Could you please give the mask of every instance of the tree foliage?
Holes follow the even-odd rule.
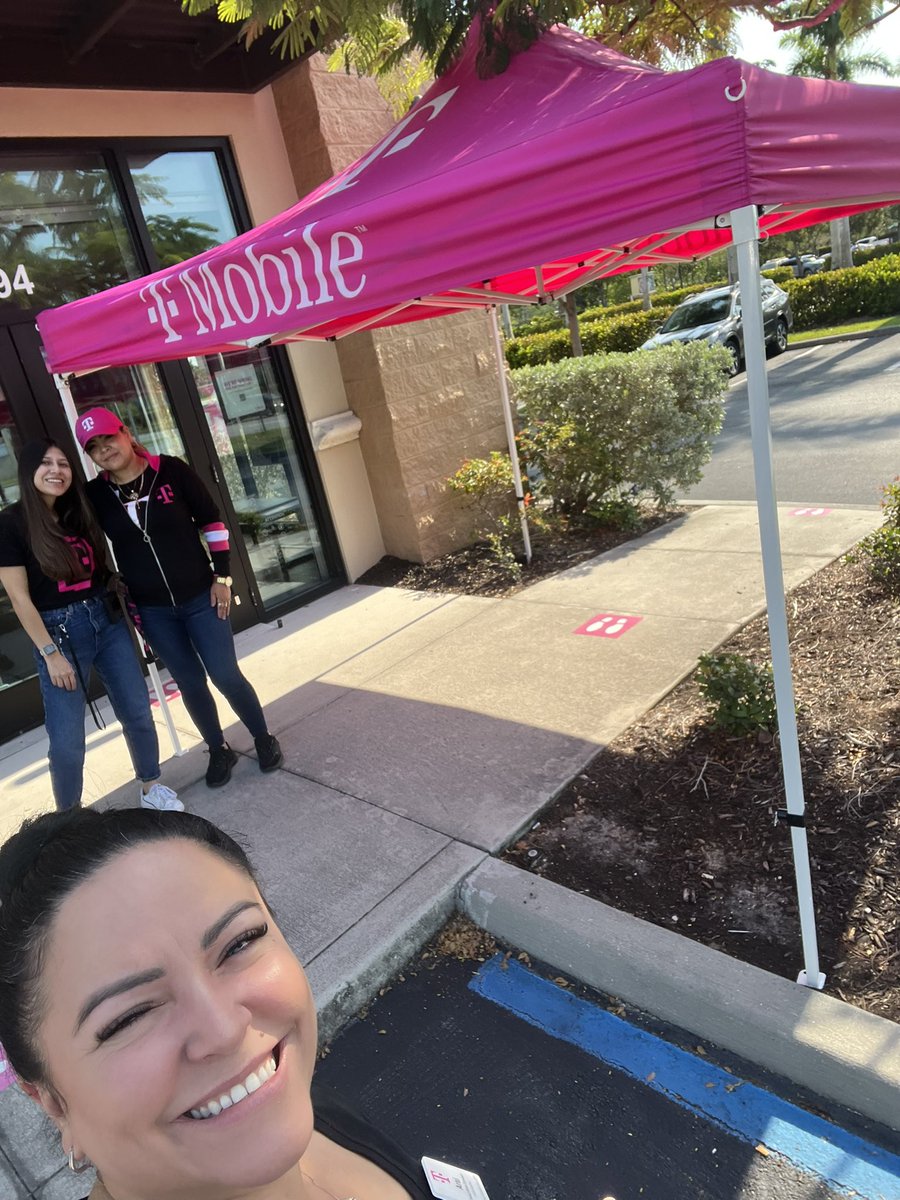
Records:
[[[900,74],[900,67],[884,53],[860,46],[872,29],[887,13],[888,6],[878,0],[852,0],[842,10],[833,13],[814,27],[796,29],[785,34],[780,41],[781,47],[792,51],[794,55],[788,69],[791,74],[848,82],[866,73],[882,74],[889,78]]]
[[[483,17],[478,66],[482,76],[503,73],[512,56],[533,43],[542,29],[558,22],[577,25],[621,51],[654,63],[670,58],[692,63],[728,51],[737,12],[757,11],[777,29],[804,29],[813,27],[844,9],[854,13],[872,6],[871,0],[592,0],[181,0],[184,11],[194,15],[215,9],[220,21],[240,24],[240,36],[250,45],[268,28],[275,32],[273,49],[284,57],[296,58],[312,49],[331,51],[346,37],[374,47],[385,20],[400,20],[408,34],[385,58],[380,68],[387,71],[406,55],[417,52],[437,76],[448,68],[461,47],[469,27],[477,17]],[[900,0],[894,0],[873,22],[900,6]]]

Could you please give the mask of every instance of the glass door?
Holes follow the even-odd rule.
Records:
[[[328,579],[329,573],[311,500],[300,463],[284,397],[268,350],[262,348],[188,360],[219,463],[222,480],[235,512],[262,609],[275,610]]]

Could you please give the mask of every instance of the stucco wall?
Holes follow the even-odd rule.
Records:
[[[464,543],[470,537],[470,513],[446,487],[446,480],[466,458],[506,445],[498,387],[486,313],[476,312],[349,336],[336,345],[348,403],[362,421],[361,443],[386,550],[399,557],[424,562]],[[363,155],[395,122],[374,81],[351,74],[327,72],[323,57],[315,56],[275,82],[273,92],[298,193],[303,194]],[[311,112],[319,114],[315,124],[308,119]]]

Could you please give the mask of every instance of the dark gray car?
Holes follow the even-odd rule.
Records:
[[[712,289],[689,297],[674,310],[655,335],[643,344],[641,349],[652,349],[675,341],[704,340],[713,345],[723,345],[731,353],[733,376],[742,369],[744,361],[744,337],[738,286]],[[761,279],[761,289],[766,343],[775,354],[785,350],[793,319],[788,295],[769,279]]]

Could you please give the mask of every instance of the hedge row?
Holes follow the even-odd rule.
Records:
[[[555,305],[542,307],[529,320],[518,325],[515,332],[516,338],[536,333],[564,330],[566,326]],[[710,289],[727,286],[726,279],[708,283],[694,284],[686,287],[651,293],[653,309],[672,308],[689,296]],[[644,311],[642,301],[637,299],[610,306],[597,306],[583,310],[579,315],[579,323],[606,319],[612,317]],[[778,284],[795,278],[791,267],[776,267],[761,273]]]
[[[868,317],[889,316],[900,313],[900,253],[876,258],[866,265],[827,272],[792,281],[784,286],[789,294],[794,315],[794,328],[798,332]]]
[[[654,333],[670,313],[674,306],[628,313],[603,320],[580,322],[580,331],[583,349],[586,355],[619,351],[624,352],[635,350]],[[506,358],[511,369],[556,362],[572,356],[571,339],[568,329],[532,334],[510,340],[506,345]]]
[[[859,251],[853,250],[854,265],[858,266],[866,264],[874,260],[889,256],[900,254],[900,243],[893,243],[886,245],[873,247],[872,249]]]
[[[786,278],[780,284],[790,296],[795,330],[802,331],[867,317],[888,316],[900,313],[900,253],[875,258],[867,265],[816,274],[803,279]],[[623,306],[607,309],[586,310],[580,318],[582,344],[586,354],[634,350],[650,337],[682,299],[703,289],[692,288],[656,294],[654,306],[650,311]],[[559,361],[571,356],[571,338],[565,328],[517,337],[507,342],[506,355],[509,366],[515,368]],[[600,318],[590,318],[591,312],[605,314]]]

